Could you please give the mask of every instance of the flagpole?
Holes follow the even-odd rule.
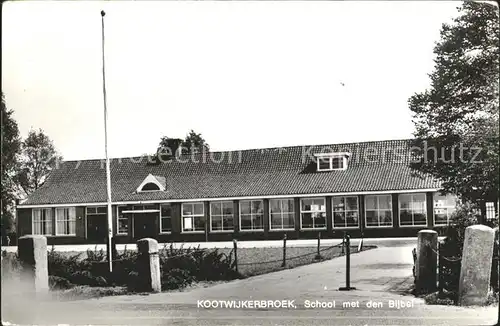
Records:
[[[105,147],[106,169],[107,191],[107,224],[108,228],[107,245],[107,258],[109,266],[109,270],[111,273],[113,269],[112,258],[112,247],[113,229],[112,216],[111,193],[110,163],[108,155],[107,128],[107,121],[108,117],[107,110],[107,101],[105,81],[105,51],[104,42],[105,38],[104,29],[104,19],[105,13],[102,9],[101,13],[102,31],[102,68],[103,90],[104,114]]]

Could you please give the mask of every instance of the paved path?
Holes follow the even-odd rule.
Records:
[[[41,323],[94,324],[175,325],[492,325],[496,323],[497,308],[468,308],[425,305],[422,300],[409,296],[401,295],[398,291],[412,282],[412,259],[411,250],[414,245],[383,247],[352,255],[352,285],[358,290],[346,292],[338,291],[338,288],[345,285],[345,258],[341,258],[288,270],[268,274],[185,292],[164,293],[145,296],[121,296],[54,304],[38,305],[36,320],[23,320]],[[291,309],[206,309],[197,305],[198,300],[295,300]],[[306,308],[306,300],[325,302],[335,301],[336,308]],[[390,300],[401,300],[413,303],[411,307],[398,309],[389,307]],[[379,302],[384,306],[377,308],[366,308],[370,301]],[[357,307],[342,307],[343,302],[350,302]],[[26,307],[22,317],[27,318]]]

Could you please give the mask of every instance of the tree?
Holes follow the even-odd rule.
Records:
[[[202,136],[201,133],[197,133],[192,130],[188,133],[188,134],[183,142],[182,146],[185,153],[202,152],[206,152],[210,149],[208,144]]]
[[[45,181],[50,171],[56,167],[62,159],[62,158],[57,152],[53,143],[47,135],[41,129],[38,131],[30,130],[27,138],[21,143],[20,169],[16,177],[17,182],[28,195],[40,187]]]
[[[168,152],[168,154],[173,155],[177,152],[180,147],[182,146],[183,140],[179,138],[170,138],[166,136],[165,136],[161,138],[158,151],[159,150],[163,150],[164,152]]]
[[[3,93],[2,92],[1,105],[1,180],[2,184],[1,189],[1,226],[2,238],[13,230],[14,221],[12,211],[16,193],[16,186],[13,179],[17,165],[17,158],[20,148],[20,140],[18,127],[17,123],[12,116],[13,112],[12,110],[8,110],[6,106]]]
[[[459,16],[453,20],[453,24],[443,24],[440,39],[434,48],[435,60],[434,70],[430,75],[431,87],[423,92],[415,94],[409,98],[409,106],[412,112],[415,126],[415,145],[420,148],[420,159],[411,163],[415,170],[428,173],[441,180],[444,192],[456,193],[465,201],[482,205],[486,201],[498,202],[499,170],[499,117],[499,22],[498,7],[488,3],[464,2],[459,9]]]
[[[173,157],[178,155],[178,149],[182,146],[183,140],[179,138],[170,138],[165,136],[160,139],[159,147],[157,149],[156,154],[150,156],[152,160],[151,163],[154,164],[159,164],[160,162],[164,162],[169,160]]]
[[[156,154],[153,159],[152,163],[157,164],[161,161],[166,161],[170,160],[173,156],[177,156],[181,154],[187,154],[208,152],[209,148],[208,144],[205,140],[200,133],[196,133],[192,129],[186,136],[184,140],[179,138],[170,138],[166,136],[162,137],[159,144]]]

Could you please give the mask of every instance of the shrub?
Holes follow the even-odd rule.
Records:
[[[465,229],[472,225],[478,224],[479,218],[477,209],[473,206],[469,204],[464,204],[458,208],[452,216],[450,223],[450,225],[446,228],[445,233],[446,237],[444,243],[448,250],[452,253],[461,257],[463,246],[465,234]]]
[[[135,271],[130,271],[126,278],[126,285],[128,290],[133,292],[140,291],[141,291],[144,285],[142,284],[140,279],[139,277],[139,273]]]
[[[17,253],[10,253],[3,249],[2,254],[1,269],[3,277],[4,276],[8,276],[18,274],[20,273],[22,269],[22,265],[19,259],[18,258]]]
[[[197,274],[197,278],[200,280],[212,281],[227,280],[231,279],[238,278],[239,275],[234,271],[234,263],[232,259],[232,250],[229,255],[223,253],[219,253],[217,249],[213,250],[213,251],[205,253],[200,262],[200,267]]]
[[[118,253],[116,254],[113,267],[113,274],[109,277],[109,281],[115,285],[126,285],[130,284],[131,280],[130,273],[137,273],[137,263],[138,253],[133,251],[129,251],[125,250],[124,252],[120,254]]]
[[[162,272],[162,276],[161,280],[162,290],[166,290],[179,289],[183,288],[193,283],[195,280],[194,276],[187,271],[182,269],[177,269],[177,268]]]
[[[173,244],[165,248],[160,252],[160,260],[162,275],[162,289],[173,289],[185,287],[196,281],[210,281],[229,280],[242,277],[234,269],[235,263],[233,257],[232,252],[228,255],[218,252],[218,249],[211,250],[196,248],[189,248],[185,249],[182,247],[178,249],[173,248]]]
[[[84,259],[88,262],[102,262],[106,261],[106,254],[103,249],[97,250],[97,245],[96,248],[93,250],[87,249],[86,253],[87,255],[86,259]]]
[[[127,289],[124,287],[97,287],[79,286],[75,286],[72,288],[58,293],[59,298],[63,298],[65,300],[80,300],[83,298],[97,298],[105,296],[123,295],[127,294]]]
[[[55,251],[54,247],[52,250],[48,252],[48,271],[49,275],[56,276],[68,279],[73,283],[77,283],[72,280],[72,274],[81,271],[81,266],[80,259],[81,253],[77,254],[67,257],[65,255]]]
[[[455,303],[455,294],[450,292],[444,291],[442,292],[436,292],[423,296],[424,300],[427,304],[436,305],[454,305]]]
[[[71,282],[65,278],[51,275],[50,277],[49,275],[49,286],[51,290],[58,290],[69,289],[75,286]]]
[[[145,288],[144,280],[139,278],[138,262],[139,256],[137,252],[125,250],[121,253],[115,253],[113,261],[113,273],[109,273],[105,252],[101,250],[87,250],[86,257],[82,259],[82,253],[68,256],[53,249],[48,252],[48,269],[52,289],[65,289],[77,285],[83,285],[95,287],[114,286],[126,286],[129,291],[140,291]],[[183,247],[177,249],[170,245],[169,247],[165,246],[159,253],[162,288],[167,290],[182,288],[198,281],[214,281],[235,279],[241,276],[234,271],[234,261],[232,252],[227,255],[216,250],[193,248],[184,249]],[[3,251],[2,255],[10,259],[2,259],[2,269],[19,269],[20,265],[15,254],[9,254]]]
[[[77,271],[71,274],[70,278],[72,282],[76,284],[83,285],[95,286],[96,285],[95,278],[90,271],[86,270],[81,270],[83,271]]]

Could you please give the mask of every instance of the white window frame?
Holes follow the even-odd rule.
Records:
[[[359,197],[357,196],[334,196],[331,198],[332,208],[332,228],[335,229],[359,229],[360,227],[360,215]],[[357,208],[356,210],[350,210],[344,209],[340,212],[342,212],[344,216],[345,225],[343,226],[335,226],[335,214],[334,199],[337,198],[342,198],[344,205],[345,208],[346,204],[346,198],[356,198]],[[357,212],[358,216],[358,221],[357,226],[347,226],[347,220],[346,216],[348,212]]]
[[[205,229],[203,230],[195,230],[193,231],[184,229],[184,219],[187,217],[192,218],[193,225],[194,227],[194,219],[199,218],[205,218],[205,203],[203,202],[188,202],[186,203],[182,203],[181,208],[181,233],[205,233],[206,225],[207,221],[205,221]],[[189,215],[184,215],[184,205],[193,205],[193,214]],[[202,206],[202,213],[200,214],[194,214],[194,205],[198,205],[196,204],[201,204]]]
[[[172,232],[172,206],[170,203],[160,204],[159,220],[160,218],[159,229],[160,227],[159,233],[162,234],[171,234]],[[163,231],[163,220],[164,216],[162,214],[162,206],[170,206],[170,210],[171,214],[169,217],[170,219],[171,227],[170,231]],[[165,218],[167,218],[166,216]]]
[[[438,193],[434,193],[433,196],[433,208],[434,226],[447,226],[450,224],[450,220],[452,216],[452,215],[456,210],[459,200],[457,196],[453,194],[449,194],[441,195]],[[436,206],[437,202],[437,196],[442,197],[453,196],[455,199],[455,205],[453,206]],[[446,218],[446,223],[436,223],[436,218],[435,220],[436,213],[436,209],[444,209],[446,210],[446,214],[447,220]],[[450,214],[450,210],[451,208],[452,212]]]
[[[403,228],[422,227],[427,227],[429,223],[428,221],[427,206],[427,197],[426,193],[410,193],[406,194],[398,194],[398,216],[399,226]],[[413,210],[408,210],[411,211],[412,220],[412,224],[410,225],[402,225],[401,222],[401,214],[402,210],[408,211],[406,209],[402,209],[401,206],[402,200],[401,202],[401,197],[404,196],[410,196],[410,204],[414,201],[413,197],[417,195],[423,195],[424,197],[424,208],[423,212],[425,216],[425,224],[417,225],[415,225],[414,214],[415,214]]]
[[[491,221],[495,219],[496,217],[496,212],[495,203],[493,202],[486,202],[485,205],[486,217],[486,221]]]
[[[159,212],[158,205],[157,203],[150,203],[148,204],[133,204],[131,208],[131,209],[124,211],[126,213],[133,213],[131,214],[138,213],[157,213]]]
[[[126,205],[118,205],[120,206],[116,206],[116,235],[128,235],[130,231],[131,226],[129,224],[129,218],[124,216],[125,217],[120,217],[119,213],[119,209],[122,207],[125,207],[126,209]],[[125,220],[127,221],[126,226],[127,224],[127,231],[125,232],[120,232],[120,219]],[[124,215],[127,214],[122,212],[123,216]]]
[[[107,215],[107,207],[105,206],[101,206],[102,205],[98,206],[86,206],[85,209],[85,214],[86,216],[91,215]],[[98,212],[98,208],[105,208],[106,210],[106,212],[104,213],[100,213]],[[96,212],[89,212],[88,209],[90,208],[95,208],[96,210]]]
[[[343,153],[327,153],[315,154],[317,166],[317,172],[331,171],[340,170],[340,171],[348,169],[347,168],[348,158],[350,154],[346,152],[341,152]],[[340,168],[334,168],[333,165],[333,160],[334,158],[338,159],[338,158],[342,159],[342,167]],[[329,168],[320,168],[320,162],[324,160],[328,160],[329,164]]]
[[[234,212],[234,202],[232,201],[213,201],[215,202],[210,202],[210,207],[209,205],[210,213],[210,232],[217,233],[230,233],[234,232],[234,223],[235,219]],[[221,217],[222,226],[223,230],[213,230],[212,227],[212,219],[214,216],[219,217]],[[230,215],[233,221],[233,227],[230,229],[224,229],[224,218],[228,217]],[[219,214],[213,215],[212,210],[212,205],[220,205],[221,210],[221,214]],[[224,214],[224,204],[230,204],[232,214]]]
[[[52,236],[54,235],[54,231],[53,210],[52,208],[35,208],[33,209],[32,210],[32,235],[37,235]],[[35,234],[35,211],[40,211],[40,219],[37,223],[41,224],[40,228],[41,232],[40,234]],[[50,228],[49,233],[45,233],[45,228],[42,228],[44,221],[43,223],[44,220],[46,225],[48,223],[45,221],[50,221]],[[46,218],[46,212],[49,211],[50,215],[49,219]]]
[[[393,228],[394,226],[394,220],[392,202],[392,195],[390,194],[384,194],[380,195],[369,195],[365,196],[364,200],[364,204],[365,218],[364,216],[365,222],[365,227],[368,228]],[[390,210],[391,214],[391,225],[380,225],[380,211],[388,211],[386,210]],[[377,226],[370,225],[370,227],[367,223],[367,216],[366,212],[368,211],[375,211],[377,212],[378,224]],[[380,207],[379,201],[380,197],[390,197],[390,202],[389,200],[390,205],[389,209],[382,209],[378,208]],[[376,197],[377,199],[377,209],[367,209],[367,205],[366,205],[368,197]]]
[[[256,199],[254,200],[245,200],[239,201],[239,231],[244,232],[263,232],[264,230],[265,216],[265,212],[264,203],[263,199]],[[251,224],[252,228],[250,229],[242,229],[241,219],[242,215],[241,204],[245,202],[249,202],[250,204],[250,213],[248,214],[242,214],[245,215],[249,215],[250,217]],[[253,217],[256,216],[261,215],[260,213],[252,213],[252,209],[253,207],[252,203],[254,202],[261,202],[262,211],[262,228],[257,229],[253,228],[254,224],[253,223]]]
[[[136,191],[137,193],[146,192],[152,192],[165,191],[165,186],[159,182],[159,181],[156,177],[151,174],[149,174],[137,188]],[[152,183],[157,185],[159,189],[160,190],[142,190],[142,189],[147,183]]]
[[[272,231],[291,231],[295,230],[295,202],[294,198],[277,198],[275,199],[270,199],[269,202],[269,230]],[[273,201],[279,201],[280,212],[278,213],[274,213],[279,215],[281,219],[281,228],[273,228],[272,221],[272,217],[273,213],[271,212],[271,202]],[[291,228],[287,228],[283,227],[284,223],[284,214],[292,214],[293,218],[293,227]],[[290,212],[283,213],[283,201],[292,201],[292,203],[293,210]]]
[[[55,208],[55,235],[58,236],[76,236],[76,207],[57,207],[59,208]],[[58,222],[74,223],[74,233],[59,233],[58,226]],[[64,216],[62,218],[59,216],[59,212],[60,212],[62,211]],[[72,211],[74,212],[74,216],[72,218],[70,215],[71,210]]]
[[[300,230],[326,230],[327,228],[327,217],[326,202],[326,198],[324,197],[315,197],[313,198],[300,198]],[[303,213],[324,213],[325,215],[325,226],[323,227],[315,227],[315,221],[313,218],[313,227],[311,228],[304,228],[303,225]],[[316,211],[304,211],[303,208],[303,200],[313,200],[311,201],[318,200],[322,200],[323,202],[324,210]]]

